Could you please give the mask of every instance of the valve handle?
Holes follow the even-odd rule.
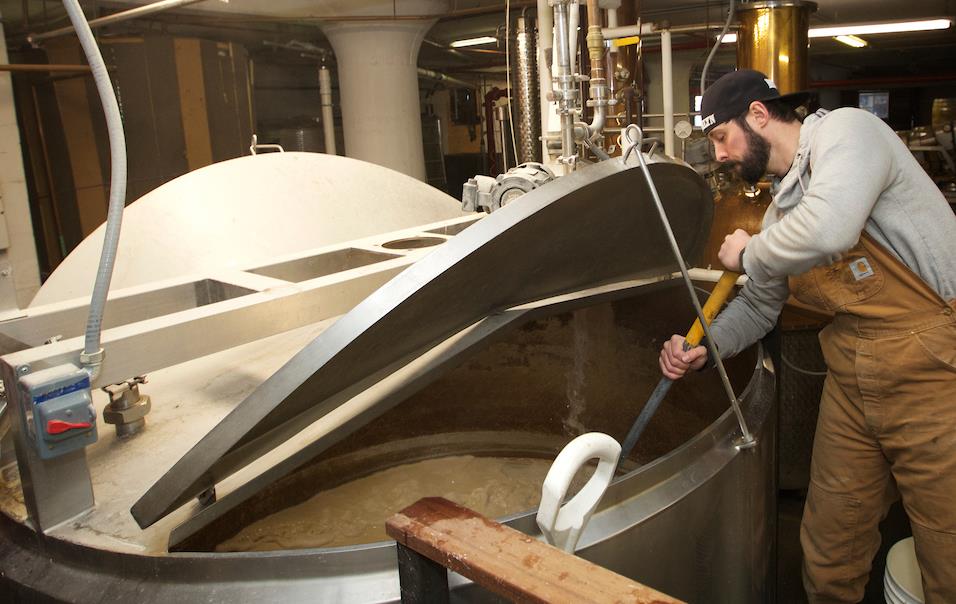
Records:
[[[69,422],[61,420],[49,420],[47,423],[47,433],[53,435],[61,434],[70,430],[77,429],[87,429],[92,427],[91,422]]]

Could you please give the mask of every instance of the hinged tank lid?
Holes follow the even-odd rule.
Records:
[[[253,392],[172,467],[130,509],[139,526],[146,527],[272,449],[355,395],[358,390],[392,372],[430,347],[491,314],[524,303],[609,282],[668,274],[678,269],[644,176],[635,158],[626,164],[617,157],[576,171],[532,191],[472,225],[378,289],[311,342]],[[690,266],[699,257],[707,241],[713,214],[713,201],[708,187],[695,171],[683,164],[650,160],[650,168],[678,242]]]

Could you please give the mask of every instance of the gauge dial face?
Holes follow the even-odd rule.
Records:
[[[685,120],[679,120],[674,126],[674,131],[677,136],[682,139],[688,138],[691,134],[693,130],[691,123]]]

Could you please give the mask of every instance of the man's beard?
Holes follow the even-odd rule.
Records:
[[[766,174],[770,152],[770,145],[768,141],[751,128],[744,119],[737,122],[744,131],[747,142],[747,152],[741,161],[730,162],[733,168],[745,182],[754,185]]]

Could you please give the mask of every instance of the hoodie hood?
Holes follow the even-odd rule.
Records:
[[[774,179],[771,191],[776,206],[782,210],[790,209],[799,202],[809,183],[809,176],[811,167],[810,152],[810,142],[813,133],[828,113],[826,109],[820,109],[805,118],[801,127],[798,148],[788,173],[779,179]]]

